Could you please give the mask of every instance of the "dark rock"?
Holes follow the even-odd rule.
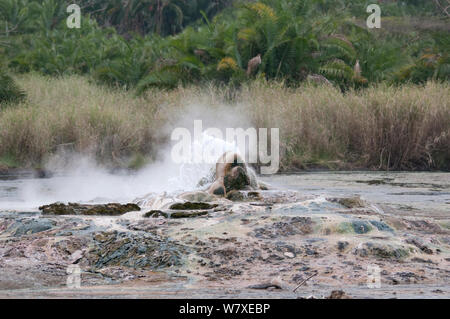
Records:
[[[208,193],[203,191],[195,191],[191,192],[185,193],[180,196],[181,199],[192,202],[211,202],[215,200],[215,197]]]
[[[261,200],[262,198],[259,192],[253,191],[246,191],[232,190],[227,193],[227,194],[226,198],[233,201],[255,200]]]
[[[292,254],[292,257],[289,258],[294,258],[297,254],[301,253],[301,249],[297,249],[293,246],[289,244],[282,242],[276,242],[275,245],[275,250],[279,252],[281,252],[285,254],[288,253]],[[290,256],[288,255],[284,255],[288,257]]]
[[[168,218],[168,214],[162,211],[158,210],[152,210],[150,211],[145,213],[144,216],[145,217],[163,217]]]
[[[227,268],[223,267],[225,268],[219,268],[214,270],[214,273],[220,275],[225,276],[223,277],[228,278],[236,276],[240,276],[242,273],[242,271],[237,269]]]
[[[90,215],[111,216],[122,215],[128,212],[133,211],[140,211],[140,207],[138,205],[131,203],[123,205],[118,203],[101,204],[97,205],[92,205],[73,203],[68,203],[67,205],[62,203],[55,203],[38,207],[44,215]]]
[[[412,272],[407,272],[398,272],[394,274],[395,278],[399,279],[397,280],[403,282],[408,283],[424,279],[424,277],[422,276],[420,276]]]
[[[228,192],[226,198],[233,201],[243,201],[245,198],[244,194],[242,192],[235,190],[231,190],[233,191]]]
[[[362,200],[358,197],[351,197],[349,198],[338,198],[330,199],[331,202],[336,202],[340,204],[345,207],[350,208],[362,208],[366,206],[364,201]]]
[[[224,196],[225,194],[225,187],[224,187],[220,185],[215,188],[214,187],[213,194],[219,196]]]
[[[349,244],[347,241],[340,241],[336,244],[338,245],[338,250],[342,252],[343,251],[346,249]]]
[[[312,256],[314,255],[318,255],[318,252],[315,250],[310,248],[306,248],[305,251],[306,255]]]
[[[247,197],[250,199],[261,200],[261,194],[259,192],[251,191],[247,193]]]
[[[290,218],[285,218],[286,221],[282,221],[267,225],[261,228],[256,228],[253,232],[255,237],[262,238],[274,238],[290,236],[300,234],[304,235],[309,234],[313,232],[313,220],[309,217],[294,217]]]
[[[417,237],[412,237],[414,238],[409,238],[405,241],[408,243],[413,245],[417,247],[422,251],[427,254],[433,254],[433,251],[428,247],[424,244],[423,240]]]
[[[206,215],[210,212],[206,211],[200,211],[196,210],[190,211],[166,211],[166,212],[159,210],[152,210],[144,214],[144,217],[154,217],[152,218],[161,217],[174,219],[185,218],[192,218]]]
[[[311,269],[311,268],[307,266],[304,266],[300,268],[299,271],[307,271]]]

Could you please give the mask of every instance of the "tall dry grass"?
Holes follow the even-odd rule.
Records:
[[[28,98],[27,102],[14,106],[0,105],[0,158],[14,158],[22,165],[36,165],[61,148],[71,147],[74,151],[95,154],[99,160],[117,165],[128,165],[135,153],[153,157],[160,146],[169,137],[171,124],[188,112],[189,106],[195,104],[207,105],[212,108],[230,108],[236,117],[248,117],[255,127],[280,127],[282,169],[288,169],[293,167],[306,168],[316,166],[387,169],[450,169],[450,84],[429,83],[422,87],[407,85],[399,87],[379,86],[356,92],[342,93],[334,88],[305,86],[297,89],[286,88],[280,83],[255,82],[243,88],[235,95],[232,103],[235,107],[227,106],[230,96],[230,90],[210,87],[196,87],[180,88],[170,91],[158,90],[150,91],[143,97],[135,97],[133,93],[118,89],[113,90],[91,84],[87,78],[74,76],[61,78],[48,78],[36,75],[27,75],[17,78],[18,84],[26,91]]]

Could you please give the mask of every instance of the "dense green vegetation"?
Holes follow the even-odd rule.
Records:
[[[157,147],[162,143],[160,128],[187,103],[207,99],[210,107],[241,105],[239,112],[248,115],[255,127],[280,127],[282,169],[314,167],[396,169],[450,169],[450,119],[448,102],[450,71],[450,20],[441,0],[353,0],[127,0],[0,0],[0,167],[39,166],[62,145],[78,152],[90,153],[103,162],[118,166],[136,167],[155,156]],[[66,24],[68,3],[80,4],[82,15],[80,29],[69,29]],[[367,4],[379,3],[382,17],[380,29],[367,29]]]
[[[379,1],[382,11],[382,28],[369,30],[365,25],[367,5],[375,1],[312,0],[296,1],[283,0],[237,1],[224,1],[140,0],[128,1],[84,0],[78,1],[83,13],[80,29],[69,29],[66,25],[66,7],[70,1],[46,0],[0,0],[0,31],[0,63],[16,72],[36,71],[47,75],[78,74],[90,74],[99,82],[134,88],[141,92],[152,86],[173,88],[180,84],[210,82],[238,85],[253,78],[281,79],[290,85],[296,85],[305,80],[324,82],[328,81],[345,89],[352,87],[363,87],[376,82],[402,83],[406,82],[423,83],[430,79],[447,81],[450,75],[450,41],[449,18],[434,1]],[[261,53],[261,64],[247,75],[248,62]],[[361,71],[354,67],[358,63]]]

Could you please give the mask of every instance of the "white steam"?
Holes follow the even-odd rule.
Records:
[[[27,179],[18,181],[18,190],[13,199],[0,196],[0,210],[17,209],[36,209],[38,206],[55,202],[72,202],[89,203],[128,202],[151,194],[170,193],[196,189],[200,179],[208,175],[214,164],[198,164],[192,163],[176,164],[171,157],[173,142],[168,145],[159,145],[157,161],[133,174],[127,173],[117,173],[113,174],[89,157],[84,155],[69,153],[59,153],[49,160],[45,168],[55,173],[54,177],[43,179]],[[170,136],[172,130],[177,127],[183,127],[192,132],[194,120],[203,120],[203,130],[212,127],[217,128],[225,132],[225,128],[249,127],[249,122],[239,111],[237,106],[210,107],[198,105],[191,105],[183,109],[184,113],[172,118],[171,123],[167,123],[164,133]],[[216,149],[226,151],[237,151],[236,145],[210,136],[204,133],[201,138],[193,141],[193,149],[195,153],[200,148],[212,146]],[[217,158],[222,154],[218,153]]]

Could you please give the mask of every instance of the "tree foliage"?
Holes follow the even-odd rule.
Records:
[[[449,29],[423,26],[418,30],[385,27],[379,30],[368,30],[365,25],[367,1],[315,0],[294,1],[286,0],[235,1],[227,0],[113,0],[79,0],[83,15],[81,29],[68,29],[66,24],[68,0],[0,0],[0,35],[0,62],[19,72],[36,71],[50,76],[70,73],[89,74],[100,82],[137,89],[141,92],[152,86],[171,88],[181,84],[211,82],[236,85],[254,78],[280,79],[291,85],[296,85],[305,80],[323,77],[327,81],[344,89],[361,87],[371,83],[386,81],[393,83],[409,82],[422,83],[430,79],[449,80]],[[390,1],[381,3],[383,15],[391,14],[382,21],[402,23],[408,15],[420,15],[424,19],[434,16],[436,21],[448,22],[431,2],[418,1]],[[261,54],[261,63],[254,74],[246,75],[248,61]]]

